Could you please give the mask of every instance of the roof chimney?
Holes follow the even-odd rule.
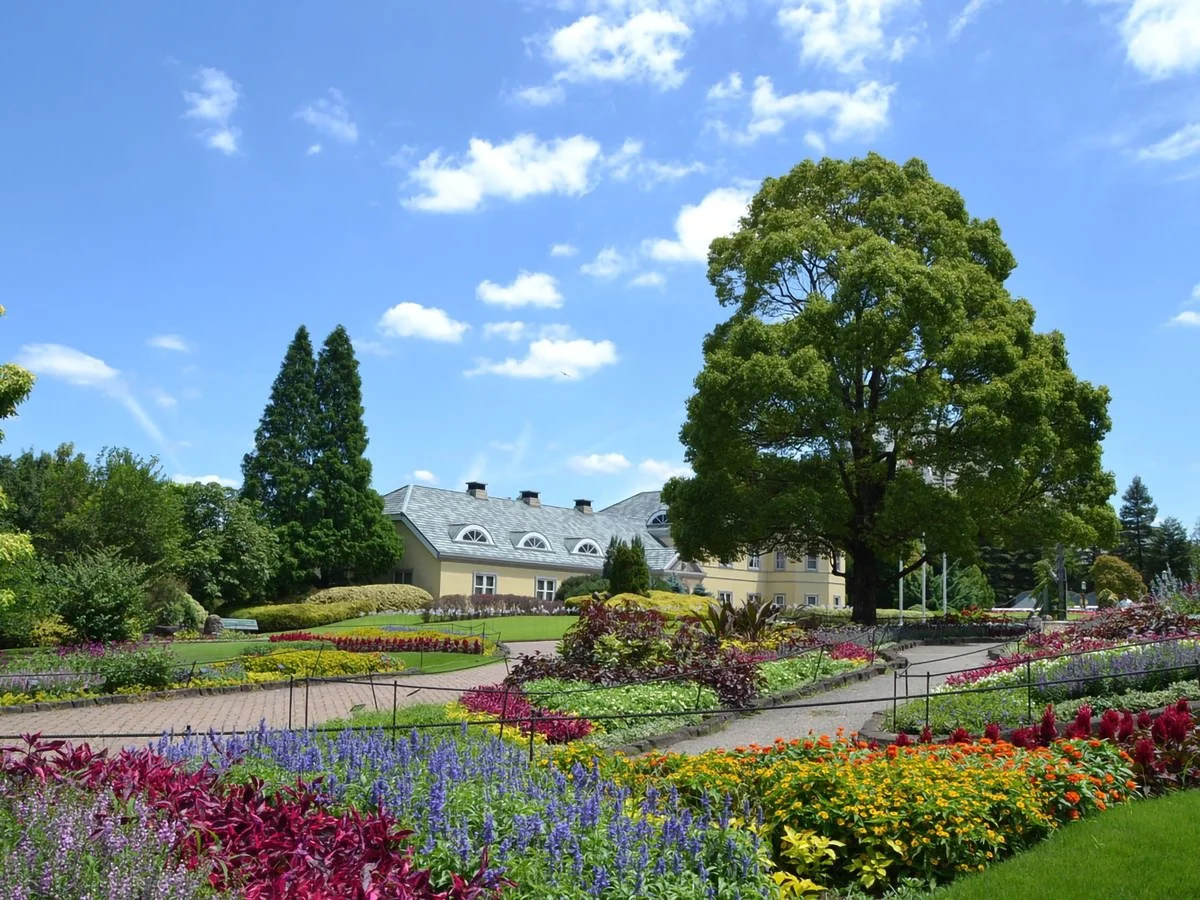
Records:
[[[467,482],[467,493],[475,499],[486,500],[487,496],[486,484],[475,481]]]
[[[575,499],[575,511],[588,514],[593,514],[592,501],[588,499]]]
[[[528,490],[524,490],[520,492],[520,500],[529,506],[535,508],[541,507],[540,500],[538,491]]]

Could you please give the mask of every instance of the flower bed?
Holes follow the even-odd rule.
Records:
[[[273,643],[324,641],[330,643],[338,650],[361,653],[429,652],[440,652],[482,655],[494,649],[494,644],[477,637],[457,637],[438,632],[418,632],[402,634],[387,633],[381,629],[362,628],[345,634],[326,635],[303,631],[273,635],[268,639]]]

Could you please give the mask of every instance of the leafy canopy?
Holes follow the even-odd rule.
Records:
[[[1109,429],[1107,390],[1076,379],[1069,366],[1062,334],[1035,332],[1032,306],[1010,295],[1004,284],[1016,265],[995,221],[972,218],[958,193],[934,180],[919,159],[900,166],[874,154],[862,160],[803,162],[782,178],[765,180],[735,234],[712,242],[708,278],[733,316],[710,333],[681,436],[695,477],[670,481],[665,491],[676,545],[686,557],[725,558],[777,548],[793,554],[847,552],[851,561],[847,590],[857,620],[873,622],[876,601],[923,535],[929,552],[972,563],[982,543],[1021,547],[1061,540],[1088,546],[1113,533],[1112,478],[1101,466],[1100,442]]]

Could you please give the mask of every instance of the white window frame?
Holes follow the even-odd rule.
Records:
[[[553,601],[557,588],[557,580],[554,578],[538,577],[535,580],[535,588],[534,597],[540,601]]]
[[[776,593],[774,596],[774,604],[780,608],[785,608],[787,605],[787,595],[783,593]]]
[[[603,552],[598,543],[590,539],[583,539],[576,543],[575,547],[572,552],[579,555],[596,556],[602,556]],[[586,547],[593,548],[589,550],[582,549]]]
[[[482,544],[493,545],[494,541],[489,531],[485,527],[478,525],[470,524],[464,526],[453,539],[457,542],[475,544]],[[472,531],[479,531],[487,540],[482,542],[466,540],[465,535]]]
[[[475,572],[473,575],[473,596],[496,596],[498,593],[498,574],[489,572]],[[487,580],[491,578],[491,589],[487,591]],[[483,588],[479,587],[482,581]]]
[[[809,572],[817,572],[819,568],[819,561],[817,555],[810,553],[806,553],[805,570]]]
[[[842,597],[839,595],[835,595],[834,598],[834,604],[833,604],[835,608],[841,608],[842,604]]]
[[[806,607],[814,607],[819,605],[820,601],[819,595],[813,594],[805,594],[805,603]]]
[[[414,573],[412,569],[397,569],[394,574],[394,583],[408,585],[412,585]]]
[[[761,571],[761,554],[752,554],[748,556],[747,565],[748,570],[753,571]]]
[[[785,571],[787,568],[787,558],[786,551],[778,550],[775,553],[775,571]]]
[[[746,601],[748,604],[753,602],[756,603],[760,603],[762,598],[761,593],[753,592],[748,592],[747,594]]]
[[[718,602],[732,602],[733,598],[733,593],[730,591],[719,591],[717,597]]]
[[[530,532],[522,537],[518,545],[518,549],[522,549],[544,551],[549,551],[551,547],[549,540],[543,534],[535,532]],[[539,540],[545,545],[539,547],[529,546],[529,542]]]
[[[665,527],[669,527],[669,514],[667,510],[659,510],[650,517],[647,521],[647,528]]]

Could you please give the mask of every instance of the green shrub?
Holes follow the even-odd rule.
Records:
[[[673,574],[663,578],[655,576],[650,579],[650,591],[665,592],[679,594],[690,594],[689,589]]]
[[[643,543],[640,538],[635,536],[631,544],[626,544],[622,541],[618,541],[613,551],[609,580],[613,594],[628,593],[645,595],[650,589],[650,574]]]
[[[65,624],[59,615],[54,614],[37,623],[31,630],[29,643],[36,647],[53,647],[71,643],[75,640],[75,632]]]
[[[678,618],[690,616],[699,616],[711,607],[712,603],[709,597],[686,594],[678,594],[671,592],[651,591],[649,596],[630,593],[613,595],[607,602],[610,606],[619,606],[625,602],[629,602],[641,609],[657,611],[671,618]]]
[[[203,607],[188,593],[183,583],[171,577],[163,577],[152,582],[147,589],[146,607],[149,625],[180,626],[190,629],[198,629],[202,627],[207,614]]]
[[[50,575],[62,620],[81,638],[94,641],[121,641],[138,637],[144,628],[146,595],[143,583],[147,569],[144,565],[127,561],[111,551],[103,550],[73,560],[54,569]]]
[[[261,633],[313,628],[373,613],[374,605],[369,599],[322,604],[300,603],[248,607],[224,611],[222,617],[256,619]]]
[[[109,651],[99,659],[97,670],[103,681],[103,691],[108,694],[131,688],[144,688],[148,690],[162,690],[174,683],[179,666],[178,661],[168,650],[160,645],[139,647],[135,649]]]
[[[564,580],[559,584],[555,597],[559,602],[564,602],[570,598],[575,598],[583,596],[589,596],[596,592],[608,593],[610,585],[607,579],[597,575],[586,574],[572,576]]]
[[[392,611],[405,612],[419,611],[423,605],[432,601],[432,596],[426,591],[414,585],[398,584],[373,584],[337,587],[320,590],[306,597],[303,602],[307,604],[325,605],[357,601],[371,602],[372,606],[370,612]]]

